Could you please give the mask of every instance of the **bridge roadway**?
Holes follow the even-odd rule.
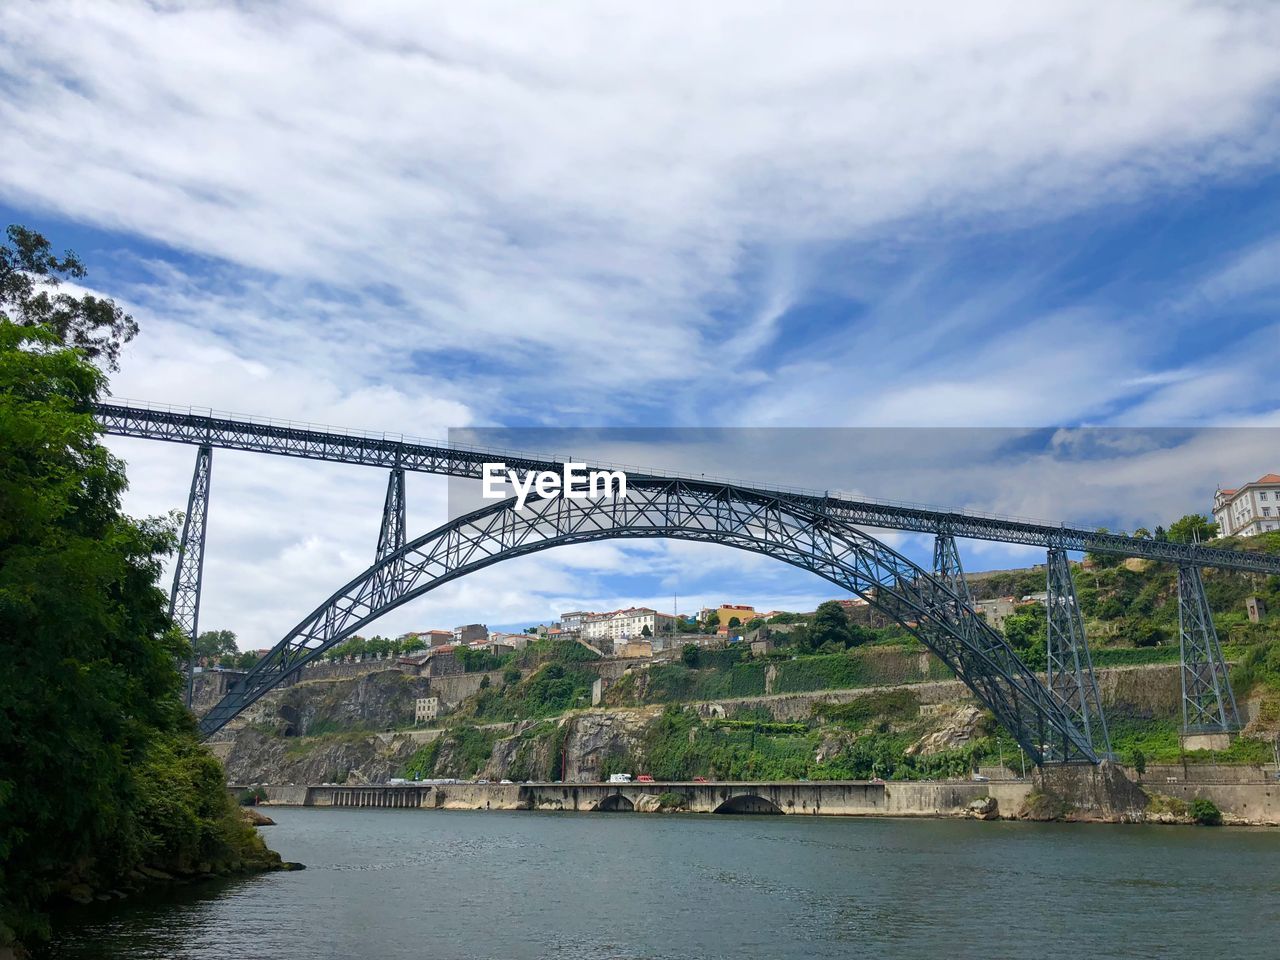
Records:
[[[190,409],[128,403],[98,403],[93,413],[107,434],[323,460],[479,479],[482,463],[501,461],[518,472],[562,469],[562,461],[543,456],[407,439],[399,435],[353,432],[284,421],[251,419]],[[854,526],[933,534],[1134,557],[1267,574],[1280,574],[1280,557],[1270,555],[1123,536],[1047,523],[862,499],[836,492],[762,486],[701,476],[682,477],[693,484],[738,487],[788,499]],[[629,476],[674,478],[680,475],[647,472],[634,468],[576,458],[595,468],[626,470]]]

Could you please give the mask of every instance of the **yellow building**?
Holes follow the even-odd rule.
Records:
[[[731,617],[737,617],[741,626],[745,627],[747,623],[757,615],[753,607],[749,605],[722,604],[717,610],[719,627],[728,628]]]

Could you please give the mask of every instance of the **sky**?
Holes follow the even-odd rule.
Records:
[[[124,304],[142,327],[111,382],[115,396],[429,437],[480,431],[535,449],[549,428],[619,428],[632,433],[599,435],[599,456],[909,500],[1132,530],[1207,509],[1213,490],[1279,471],[1280,217],[1280,4],[1244,0],[915,3],[476,4],[14,0],[0,6],[0,220],[34,227],[87,262],[87,286]],[[202,626],[236,630],[245,648],[268,646],[372,559],[386,478],[373,469],[216,452]],[[834,595],[828,585],[773,561],[703,544],[597,543],[504,563],[442,588],[378,622],[383,634],[479,621],[502,627],[549,620],[562,610],[749,602],[763,608],[803,607]],[[130,470],[129,511],[148,516],[184,506],[194,455],[187,447],[109,439]],[[409,534],[425,533],[447,518],[447,482],[409,478]],[[1036,562],[1034,550],[962,543],[972,570]],[[889,541],[919,560],[929,544],[893,534]],[[691,428],[715,428],[702,446],[672,440]]]

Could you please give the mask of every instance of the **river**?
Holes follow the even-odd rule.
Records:
[[[263,830],[272,847],[308,869],[189,889],[150,902],[86,907],[63,919],[50,956],[60,958],[299,958],[472,960],[476,958],[770,958],[1070,958],[1280,957],[1280,830],[801,817],[744,817],[271,808],[278,825]]]

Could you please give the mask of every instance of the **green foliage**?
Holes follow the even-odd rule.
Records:
[[[774,692],[780,693],[856,687],[869,685],[870,679],[865,660],[845,654],[835,654],[800,658],[779,664],[777,677],[774,684]]]
[[[1024,663],[1033,670],[1044,670],[1047,663],[1047,613],[1043,605],[1036,602],[1017,607],[1017,612],[1005,619],[1003,627],[1006,638]]]
[[[402,775],[407,778],[429,779],[446,778],[470,779],[474,777],[489,760],[498,737],[497,731],[467,725],[452,730],[418,749],[405,766]]]
[[[83,264],[71,250],[58,259],[47,239],[40,233],[12,224],[7,231],[8,244],[0,245],[0,320],[22,328],[39,330],[49,335],[45,344],[74,347],[88,361],[103,360],[107,368],[115,370],[120,348],[137,334],[137,324],[111,300],[88,295],[77,297],[56,290],[64,280],[82,280],[87,273]]]
[[[535,719],[557,715],[567,710],[589,704],[594,675],[554,662],[548,662],[520,682],[509,682],[500,688],[482,686],[474,701],[474,716],[481,719],[496,721]]]
[[[439,737],[425,744],[414,753],[402,771],[402,776],[411,779],[432,779],[437,777],[435,773],[437,761],[444,743],[444,737]]]
[[[521,651],[517,652],[515,662],[528,669],[546,663],[557,663],[567,665],[599,660],[600,656],[581,644],[571,640],[542,638],[531,642]]]
[[[688,643],[683,646],[681,652],[681,659],[683,664],[690,669],[697,669],[700,665],[700,649],[696,644]]]
[[[1139,775],[1145,774],[1146,768],[1146,756],[1140,748],[1136,747],[1130,751],[1129,760],[1130,764]]]
[[[173,520],[133,521],[119,510],[126,483],[122,464],[96,441],[96,428],[88,412],[104,385],[103,376],[77,351],[64,347],[63,337],[109,362],[128,333],[110,301],[76,302],[55,296],[40,304],[13,268],[29,269],[33,259],[78,277],[66,260],[52,263],[32,234],[19,233],[19,252],[0,251],[0,309],[19,323],[0,317],[0,924],[22,937],[39,937],[46,929],[39,912],[54,885],[71,881],[106,886],[141,863],[181,868],[202,858],[223,863],[266,854],[255,834],[239,822],[218,762],[197,742],[192,721],[179,700],[181,679],[174,662],[186,659],[189,647],[167,617],[167,595],[155,585],[175,539]]]
[[[1280,639],[1274,639],[1268,642],[1251,647],[1244,652],[1231,672],[1231,678],[1234,689],[1238,697],[1245,695],[1260,687],[1275,691],[1280,691]]]
[[[1218,524],[1212,522],[1205,516],[1198,514],[1188,514],[1171,524],[1168,529],[1168,538],[1170,542],[1184,543],[1203,542],[1216,538],[1218,531]]]
[[[666,811],[687,809],[689,804],[688,798],[684,795],[676,792],[666,791],[659,795],[657,802],[659,810]]]
[[[457,659],[466,673],[485,672],[503,669],[514,660],[515,654],[498,655],[490,651],[471,649],[464,646],[458,648],[456,652]]]
[[[229,630],[202,631],[193,645],[196,657],[216,662],[225,659],[231,661],[238,656],[237,639],[235,633]]]
[[[821,703],[814,706],[814,715],[856,730],[861,730],[874,720],[880,722],[912,720],[919,715],[919,700],[915,693],[906,688],[869,693],[844,704]]]
[[[1206,798],[1195,798],[1190,804],[1190,814],[1196,823],[1203,825],[1218,826],[1222,824],[1222,814],[1218,807],[1210,800]]]

